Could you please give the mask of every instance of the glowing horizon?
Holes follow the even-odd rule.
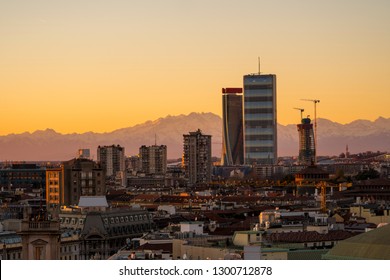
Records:
[[[390,2],[377,0],[368,2],[363,0],[333,1],[302,1],[291,3],[280,1],[223,1],[182,1],[176,0],[131,2],[115,0],[109,2],[88,0],[82,2],[71,0],[61,3],[46,0],[34,1],[0,1],[0,77],[1,117],[0,135],[28,132],[50,128],[60,133],[108,132],[170,115],[188,114],[192,112],[210,112],[221,116],[222,106],[221,87],[242,87],[243,76],[257,71],[257,56],[261,57],[261,72],[277,74],[278,124],[295,124],[300,115],[293,107],[305,108],[305,115],[314,116],[313,105],[300,99],[319,99],[317,117],[345,124],[361,118],[373,121],[379,117],[389,118],[390,90],[390,52],[390,19],[387,14],[390,9]]]

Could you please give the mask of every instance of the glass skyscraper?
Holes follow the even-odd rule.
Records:
[[[244,165],[243,154],[243,103],[242,88],[223,88],[222,91],[223,120],[223,139],[222,156],[222,165],[226,166],[239,165]]]
[[[276,102],[276,75],[272,74],[263,75],[261,74],[244,75],[243,81],[244,85],[244,144],[244,158],[245,164],[277,164],[277,125]]]

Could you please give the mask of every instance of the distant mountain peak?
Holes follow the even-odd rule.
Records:
[[[33,134],[38,134],[47,133],[54,134],[52,133],[57,133],[54,129],[48,128],[44,129],[46,130],[37,130],[32,133]]]

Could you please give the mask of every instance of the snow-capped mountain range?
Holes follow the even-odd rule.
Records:
[[[0,161],[57,161],[68,160],[75,157],[79,148],[89,148],[95,159],[97,146],[118,144],[124,147],[127,156],[138,154],[140,145],[167,145],[168,157],[172,159],[180,158],[182,154],[183,134],[200,129],[206,134],[212,135],[212,147],[214,156],[220,157],[222,142],[222,121],[220,116],[212,113],[192,113],[188,115],[169,116],[130,127],[120,129],[107,133],[98,133],[90,132],[78,134],[62,134],[50,129],[36,131],[32,133],[12,134],[0,137]],[[347,124],[341,124],[325,119],[318,119],[318,155],[338,155],[345,151],[347,144],[351,153],[355,153],[367,151],[390,151],[390,118],[380,118],[372,122],[367,120],[357,120]],[[293,156],[298,154],[298,136],[296,124],[284,125],[278,124],[278,156]]]

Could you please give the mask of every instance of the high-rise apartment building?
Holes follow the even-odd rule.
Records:
[[[142,145],[139,150],[139,155],[141,167],[141,171],[150,174],[165,174],[167,170],[167,145],[158,145],[146,146]]]
[[[313,129],[313,125],[310,118],[304,118],[301,120],[301,124],[298,124],[297,127],[299,135],[299,155],[298,160],[299,164],[306,165],[311,165],[315,163],[316,150],[315,143],[314,133]]]
[[[276,75],[270,74],[265,75],[261,74],[251,74],[243,76],[244,90],[244,107],[244,158],[245,164],[276,164],[277,160],[277,125],[276,102]]]
[[[98,146],[97,153],[97,159],[100,164],[105,171],[107,177],[114,176],[119,172],[124,172],[125,170],[125,149],[119,145],[112,145],[110,146]]]
[[[244,165],[243,137],[243,103],[242,88],[223,88],[222,91],[223,127],[222,126],[223,135],[222,158],[221,156],[222,165],[226,166],[239,165]]]
[[[210,182],[211,178],[212,155],[211,150],[211,135],[204,135],[199,128],[196,132],[189,132],[189,134],[183,135],[184,144],[183,147],[183,153],[182,162],[187,180],[190,185],[201,183],[206,183]]]

